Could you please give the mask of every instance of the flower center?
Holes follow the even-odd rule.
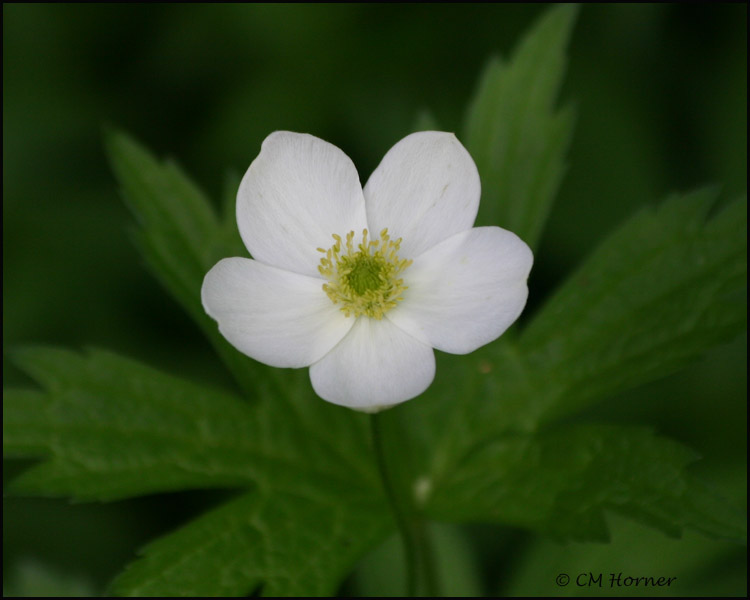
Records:
[[[333,234],[335,244],[327,250],[320,248],[316,249],[323,254],[318,270],[328,281],[322,288],[334,304],[341,304],[341,310],[345,315],[358,317],[363,315],[380,320],[384,314],[402,300],[401,295],[406,288],[400,275],[413,261],[398,258],[401,239],[391,240],[386,228],[381,232],[379,238],[368,241],[368,232],[366,228],[362,234],[362,242],[354,246],[354,231],[349,231],[344,242],[338,234]]]

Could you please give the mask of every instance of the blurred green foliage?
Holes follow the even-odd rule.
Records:
[[[220,197],[228,169],[241,173],[258,152],[262,139],[275,128],[308,132],[335,143],[354,159],[364,181],[388,148],[410,130],[418,111],[429,109],[440,129],[461,131],[463,110],[490,55],[507,53],[544,7],[519,5],[153,5],[3,5],[3,13],[3,325],[3,348],[24,342],[104,346],[196,380],[211,381],[224,376],[208,345],[185,315],[146,272],[128,237],[129,219],[103,155],[101,128],[110,123],[133,133],[159,154],[172,154],[213,197]],[[529,313],[606,233],[635,210],[672,192],[718,182],[725,199],[745,192],[747,185],[747,9],[745,5],[617,5],[582,7],[572,36],[563,99],[574,104],[576,116],[568,167],[532,272]],[[100,506],[67,506],[65,502],[13,498],[4,500],[4,568],[28,578],[27,557],[101,586],[115,574],[139,546],[216,501],[218,495],[185,493]],[[746,339],[719,348],[689,371],[616,397],[585,416],[614,422],[646,424],[698,450],[705,458],[696,468],[734,498],[742,498],[746,465]],[[561,565],[589,570],[604,546],[583,543],[561,548],[504,529],[464,530],[482,564],[485,589],[496,593],[555,593],[552,554],[561,555]],[[743,550],[691,537],[683,563],[665,562],[662,568],[689,571],[695,586],[679,592],[745,594]],[[638,568],[637,556],[654,543],[654,534],[631,527],[606,548],[609,564],[624,571]],[[23,381],[3,356],[4,385]],[[6,476],[18,472],[19,464],[7,463]],[[548,577],[543,590],[532,586]]]

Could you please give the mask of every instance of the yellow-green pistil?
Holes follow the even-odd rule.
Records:
[[[401,239],[391,240],[386,229],[381,231],[379,239],[368,241],[368,232],[365,228],[362,235],[362,242],[355,247],[354,242],[354,230],[347,233],[345,243],[339,235],[333,234],[335,244],[327,250],[320,248],[316,249],[326,255],[320,260],[319,271],[329,282],[323,285],[323,289],[334,304],[341,304],[341,311],[348,317],[365,315],[379,320],[402,299],[401,295],[406,288],[400,275],[413,261],[398,258]]]

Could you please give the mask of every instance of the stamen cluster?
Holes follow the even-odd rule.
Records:
[[[351,316],[358,317],[363,315],[379,320],[402,299],[401,294],[407,289],[400,275],[413,261],[400,259],[398,255],[401,239],[391,240],[387,229],[382,230],[378,239],[368,240],[368,230],[364,228],[361,242],[355,246],[354,241],[354,231],[349,231],[344,242],[338,234],[332,234],[336,244],[326,250],[320,248],[316,249],[325,255],[321,260],[318,271],[329,280],[322,288],[335,304],[341,304],[341,310],[347,317]]]

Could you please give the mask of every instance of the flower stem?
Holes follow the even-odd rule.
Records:
[[[390,468],[385,449],[383,432],[384,422],[384,413],[375,413],[370,416],[371,431],[376,460],[386,496],[389,503],[402,539],[406,564],[407,582],[407,596],[413,597],[419,595],[420,591],[433,597],[438,595],[436,575],[426,524],[416,511],[409,490],[399,485],[394,473],[394,469]]]

